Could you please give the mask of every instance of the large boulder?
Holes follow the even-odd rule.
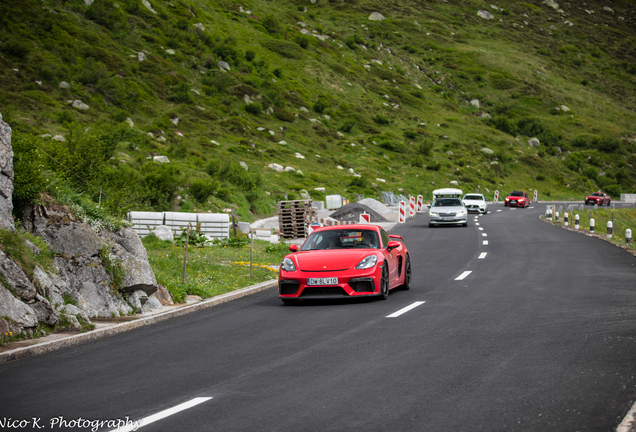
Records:
[[[137,290],[144,290],[148,296],[157,290],[157,282],[153,271],[149,263],[147,253],[138,234],[131,228],[122,228],[115,232],[103,232],[101,236],[113,245],[112,248],[115,258],[120,260],[126,274],[121,289],[125,292],[133,292]]]
[[[36,298],[37,292],[36,288],[21,268],[3,252],[0,249],[0,276],[7,284],[12,293],[21,300],[27,302],[33,301]]]
[[[11,143],[11,137],[12,131],[8,124],[2,120],[2,116],[0,113],[0,229],[15,230],[12,215],[13,206],[12,204],[13,182],[14,175],[13,168],[13,153]]]
[[[8,327],[10,331],[17,333],[24,329],[32,329],[37,327],[38,322],[36,314],[31,307],[22,302],[13,296],[11,292],[0,283],[0,317],[0,321],[4,321],[3,327]]]

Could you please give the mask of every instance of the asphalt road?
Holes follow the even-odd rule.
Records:
[[[419,215],[391,231],[404,236],[413,261],[413,289],[391,293],[388,300],[328,301],[292,306],[281,304],[274,289],[199,312],[95,342],[0,366],[0,430],[4,419],[25,419],[23,431],[33,427],[33,417],[44,430],[91,430],[94,423],[75,424],[73,420],[144,420],[146,431],[613,431],[636,400],[636,259],[604,241],[554,227],[538,220],[545,207],[512,210],[491,204],[491,214],[469,218],[469,227],[429,228],[426,215]],[[408,306],[413,308],[393,318],[386,317]],[[192,406],[177,412],[174,408],[193,400]],[[63,418],[66,428],[57,428]]]

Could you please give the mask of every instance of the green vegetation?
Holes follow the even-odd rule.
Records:
[[[197,295],[205,298],[221,294],[260,282],[277,278],[277,268],[285,254],[290,253],[285,246],[275,246],[260,240],[254,240],[252,278],[249,277],[250,249],[249,243],[239,242],[232,238],[215,246],[193,247],[189,248],[188,255],[186,283],[182,284],[184,257],[185,249],[169,242],[159,240],[152,235],[142,239],[148,253],[149,260],[159,284],[166,286],[172,295],[175,302],[184,302],[186,294]]]
[[[37,264],[42,268],[49,271],[54,271],[53,260],[54,254],[42,239],[22,230],[18,230],[14,232],[6,230],[0,230],[0,250],[13,259],[27,275],[29,278],[33,279],[33,272]],[[0,283],[7,285],[0,277]],[[28,242],[33,246],[28,246]]]
[[[108,274],[112,277],[111,286],[112,290],[119,290],[125,278],[125,271],[121,262],[112,253],[111,246],[107,244],[103,244],[98,254],[99,258]]]

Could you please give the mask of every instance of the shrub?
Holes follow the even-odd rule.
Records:
[[[438,162],[432,162],[432,163],[426,165],[427,170],[438,171],[441,169],[441,164]]]
[[[343,132],[350,133],[356,123],[355,120],[351,119],[347,119],[339,128],[339,130]]]
[[[374,118],[373,117],[374,122],[380,125],[387,125],[391,124],[391,120],[387,117],[383,115],[379,114],[376,114]]]
[[[287,109],[274,106],[273,111],[274,109],[274,114],[279,120],[287,122],[292,122],[296,119],[295,118],[294,114],[288,110]]]
[[[244,106],[245,111],[250,114],[257,115],[262,111],[262,105],[259,103],[249,103]]]
[[[263,19],[262,24],[267,30],[270,33],[279,33],[283,32],[283,28],[278,19],[275,15],[271,14],[269,14]]]
[[[168,164],[148,163],[143,166],[143,180],[142,185],[144,189],[144,194],[143,199],[149,203],[154,209],[160,211],[169,209],[172,199],[180,184],[179,177],[180,172],[175,166]]]
[[[12,137],[12,144],[14,155],[13,161],[14,175],[14,186],[12,198],[14,210],[18,211],[26,205],[33,203],[40,193],[45,189],[47,182],[42,172],[42,162],[38,146],[43,146],[42,139],[34,136],[25,135],[16,131]]]
[[[433,148],[433,143],[430,141],[426,141],[422,143],[421,143],[417,146],[416,151],[420,154],[426,156],[430,156],[431,152]]]
[[[250,50],[247,50],[245,53],[245,59],[249,62],[253,61],[256,55],[254,51]]]
[[[322,97],[319,97],[315,104],[314,102],[313,109],[314,111],[320,114],[324,112],[324,110],[328,107],[328,103],[326,99]]]
[[[199,203],[205,203],[207,199],[211,196],[218,187],[218,183],[209,180],[201,179],[196,179],[191,182],[189,189],[189,194],[196,199]]]
[[[309,45],[309,43],[310,39],[306,36],[299,36],[296,38],[296,42],[301,48],[306,49]]]
[[[25,41],[19,40],[11,40],[0,46],[0,50],[11,57],[20,60],[24,60],[28,55],[30,51],[30,47]]]
[[[262,45],[266,48],[271,50],[284,57],[292,59],[302,59],[304,56],[303,50],[298,44],[291,42],[280,40],[271,39],[262,42]]]

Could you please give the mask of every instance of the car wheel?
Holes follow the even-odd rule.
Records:
[[[404,273],[404,282],[402,286],[400,287],[404,290],[410,290],[411,286],[411,264],[410,257],[407,253],[405,264]]]
[[[429,223],[429,228],[435,227],[435,224],[434,224],[430,222]]]
[[[382,266],[382,274],[380,282],[380,296],[382,300],[386,300],[388,298],[389,294],[389,281],[388,268],[386,264]]]
[[[608,200],[607,206],[609,207],[611,203],[611,200]]]
[[[467,222],[466,222],[462,224],[462,227],[467,227],[468,226]]]

